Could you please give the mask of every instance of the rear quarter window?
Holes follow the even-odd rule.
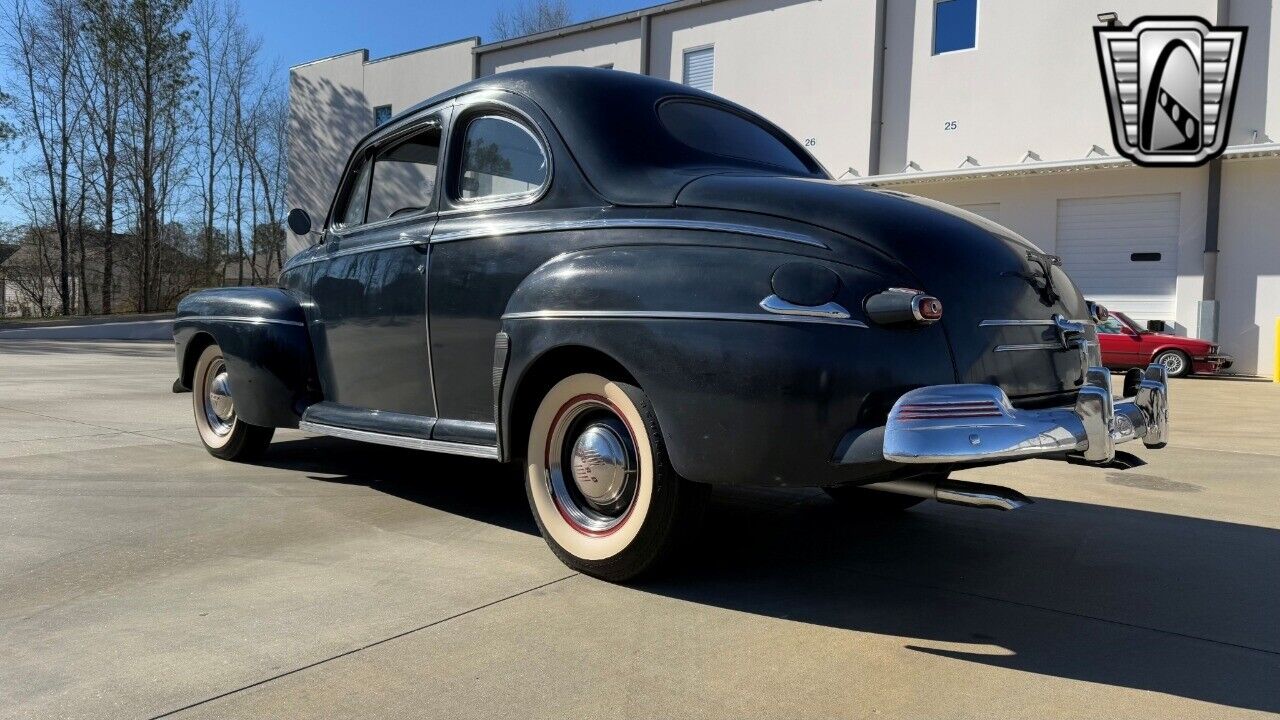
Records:
[[[769,165],[790,171],[811,174],[817,170],[811,160],[802,156],[787,142],[765,127],[738,113],[703,102],[688,100],[668,100],[657,107],[661,123],[667,132],[682,144],[703,152],[724,157]]]

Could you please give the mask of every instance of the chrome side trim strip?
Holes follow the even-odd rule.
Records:
[[[824,249],[830,249],[826,244],[802,234],[737,223],[694,220],[628,218],[598,218],[596,219],[559,220],[513,223],[502,225],[495,224],[440,233],[432,236],[432,242],[448,242],[485,237],[522,233],[537,233],[576,230],[616,228],[641,229],[677,229],[735,233],[799,243]]]
[[[1020,319],[991,319],[980,321],[979,327],[995,327],[1012,326],[1035,327],[1054,327],[1058,323],[1053,319],[1036,320]],[[1092,322],[1091,320],[1073,320],[1072,322],[1083,323]]]
[[[1064,346],[1059,342],[1048,342],[1044,343],[1012,344],[997,346],[994,351],[997,352],[1020,351],[1043,350],[1065,350]]]
[[[535,311],[507,313],[502,316],[502,320],[531,319],[555,320],[560,319],[618,319],[707,320],[828,324],[862,328],[869,327],[864,323],[855,319],[755,313],[703,312],[689,311],[638,311],[616,310],[541,310]]]
[[[323,435],[406,448],[494,460],[498,460],[498,449],[492,446],[474,445],[387,434],[323,424],[302,420],[299,425],[300,430]]]
[[[780,298],[776,295],[769,295],[760,302],[759,306],[768,312],[776,314],[800,317],[812,317],[847,320],[851,317],[850,313],[842,306],[834,302],[829,302],[819,306],[807,306],[794,304]]]
[[[181,322],[198,321],[215,321],[240,322],[254,324],[272,324],[288,326],[303,327],[306,325],[302,322],[298,321],[268,318],[257,316],[185,316],[175,318],[173,322],[177,323]]]
[[[286,269],[290,269],[314,263],[346,256],[416,245],[425,245],[428,241],[427,235],[414,235],[402,234],[398,238],[370,244],[357,246],[305,259],[289,265]]]
[[[495,223],[434,234],[430,238],[430,243],[441,243],[518,234],[540,233],[579,230],[619,228],[632,229],[676,229],[734,233],[791,242],[829,250],[826,244],[802,234],[736,223],[708,221],[628,218],[599,218],[593,219],[504,223]],[[424,237],[403,235],[396,239],[368,245],[354,247],[301,260],[287,265],[287,269],[354,254],[378,251],[428,242]]]

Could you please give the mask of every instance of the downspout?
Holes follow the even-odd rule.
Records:
[[[883,0],[876,0],[875,15],[875,25],[871,110],[870,145],[868,155],[868,177],[880,174],[881,138],[883,122],[884,65],[887,50],[885,44],[887,1]]]
[[[1202,299],[1199,305],[1197,334],[1202,339],[1214,342],[1218,341],[1218,326],[1219,308],[1216,296],[1217,274],[1219,255],[1219,238],[1221,190],[1222,158],[1216,158],[1209,163],[1205,233],[1202,268],[1203,268],[1203,282]],[[1229,23],[1229,0],[1218,0],[1218,24],[1225,25]]]
[[[648,76],[650,73],[650,50],[651,28],[651,17],[648,13],[640,17],[640,74]]]

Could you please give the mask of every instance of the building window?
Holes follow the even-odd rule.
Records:
[[[933,51],[934,55],[974,48],[976,44],[977,18],[977,0],[936,0],[934,8],[934,22]]]
[[[683,60],[683,83],[691,87],[708,92],[713,92],[714,58],[714,48],[709,46],[684,51]]]
[[[392,116],[392,105],[382,105],[374,108],[374,119],[375,127],[379,127],[389,121]]]

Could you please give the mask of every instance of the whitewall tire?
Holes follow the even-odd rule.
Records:
[[[614,582],[629,580],[667,560],[700,517],[709,488],[680,479],[669,462],[656,418],[641,388],[586,372],[562,379],[545,394],[532,419],[526,451],[526,492],[543,537],[558,557],[573,569]]]
[[[270,442],[275,428],[256,426],[245,422],[237,415],[229,387],[229,374],[223,353],[217,345],[211,345],[203,350],[197,361],[192,380],[193,407],[196,426],[201,440],[208,452],[218,458],[229,460],[249,460],[261,455]]]

